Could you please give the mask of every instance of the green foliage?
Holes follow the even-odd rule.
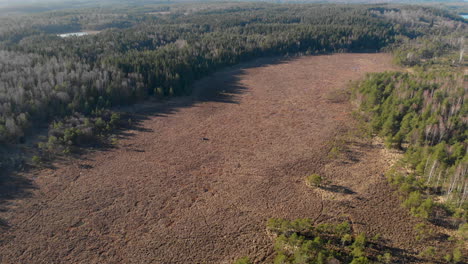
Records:
[[[375,234],[371,239],[372,241],[377,242],[381,239],[381,234]]]
[[[367,243],[365,235],[361,233],[355,238],[354,242],[351,247],[352,248],[352,252],[351,253],[356,261],[358,261],[355,263],[363,263],[360,261],[364,261],[365,250],[366,244]]]
[[[234,262],[233,264],[252,264],[252,263],[249,258],[250,257],[243,257],[239,259]]]
[[[466,207],[467,200],[462,191],[465,181],[462,175],[468,166],[467,138],[468,124],[462,121],[468,112],[467,104],[463,103],[466,94],[464,74],[457,65],[440,61],[435,65],[428,65],[422,64],[411,73],[391,72],[371,74],[363,81],[355,87],[356,98],[361,98],[361,109],[369,116],[374,132],[385,138],[386,145],[404,150],[403,166],[411,178],[406,177],[400,172],[393,171],[390,182],[398,186],[403,197],[410,196],[405,202],[405,206],[409,208],[414,215],[425,218],[429,218],[433,204],[429,198],[423,201],[422,193],[428,193],[441,192],[447,195],[449,202],[457,203],[459,207]],[[421,197],[414,197],[416,191],[421,192]],[[459,46],[450,48],[447,45],[447,50],[453,50]],[[414,40],[416,44],[421,40]]]
[[[422,257],[431,258],[435,256],[436,254],[435,248],[431,246],[427,247],[419,254]]]
[[[277,254],[274,260],[274,264],[286,264],[290,263],[288,261],[288,257],[282,253],[277,253]]]
[[[306,177],[306,184],[309,186],[313,186],[318,187],[322,185],[323,179],[320,175],[316,174],[312,174]]]
[[[33,164],[38,165],[41,163],[41,158],[39,156],[35,155],[32,157],[32,160]]]
[[[382,255],[378,255],[377,258],[379,262],[383,263],[388,264],[392,263],[392,255],[388,252],[387,252]]]
[[[452,259],[454,263],[459,263],[461,262],[463,258],[463,254],[461,248],[457,247],[453,250],[453,257]]]
[[[338,236],[343,237],[345,235],[350,233],[351,231],[351,227],[349,223],[350,222],[345,221],[341,223],[336,225],[335,228],[335,232]]]
[[[414,39],[404,39],[397,50],[394,53],[396,62],[404,66],[431,66],[439,64],[453,63],[457,64],[461,61],[454,59],[450,62],[448,54],[452,53],[459,48],[457,41],[452,41],[448,38],[438,38],[421,37]]]
[[[468,221],[468,211],[467,209],[458,207],[454,208],[453,204],[451,204],[452,210],[451,210],[453,213],[453,217],[458,218],[465,219],[465,221]],[[450,207],[450,204],[449,205]]]
[[[419,191],[414,191],[410,193],[408,198],[403,202],[403,204],[406,208],[410,209],[411,213],[415,216],[428,219],[432,211],[434,204],[432,200],[433,199],[428,198],[424,200],[423,200]]]
[[[458,229],[458,233],[461,237],[464,240],[468,241],[468,223],[464,223],[460,225]]]
[[[453,40],[456,35],[410,39],[405,39],[395,51],[396,60],[403,65],[415,66],[410,73],[394,72],[371,74],[355,88],[355,97],[362,99],[361,108],[369,117],[374,132],[385,138],[386,146],[404,150],[404,157],[400,164],[387,172],[387,180],[398,189],[404,207],[408,208],[413,215],[426,219],[431,218],[435,205],[453,213],[454,217],[466,217],[465,209],[467,205],[466,192],[462,191],[466,181],[466,170],[468,166],[467,144],[468,140],[467,123],[462,121],[468,112],[467,104],[463,102],[466,97],[466,77],[459,67],[463,60],[455,60],[452,56],[459,48],[462,42]],[[426,223],[419,223],[415,227],[417,241],[431,238],[433,231]],[[444,257],[446,262],[456,262],[461,260],[459,247],[455,247],[452,252]],[[436,249],[429,246],[421,253],[421,257],[434,258]],[[433,195],[443,194],[448,198],[443,205],[434,203]]]
[[[351,235],[350,234],[346,234],[342,236],[341,241],[343,246],[348,244],[353,240]]]
[[[348,222],[344,222],[337,224],[321,224],[314,227],[310,221],[306,221],[305,219],[292,221],[281,219],[270,219],[267,224],[267,230],[276,236],[274,248],[276,252],[275,263],[327,263],[330,259],[335,258],[346,263],[369,263],[367,256],[368,249],[366,239],[363,233],[355,237],[351,233],[351,229]]]
[[[366,264],[370,263],[369,259],[367,257],[361,256],[360,257],[354,258],[351,262],[350,264]]]
[[[406,207],[411,209],[412,208],[418,207],[421,203],[421,195],[419,191],[413,191],[415,192],[411,192],[407,200],[404,201],[403,204]]]
[[[462,263],[463,259],[464,259],[464,255],[461,247],[455,247],[451,253],[445,255],[444,258],[447,263]]]
[[[339,155],[341,152],[342,151],[340,146],[333,146],[330,150],[328,154],[328,158],[331,159],[335,159],[339,157]]]
[[[423,223],[419,223],[415,225],[414,230],[415,230],[417,234],[416,236],[416,240],[425,240],[432,236],[433,232],[433,231],[427,224]]]
[[[105,110],[96,111],[94,116],[88,117],[78,114],[65,118],[61,121],[52,123],[49,129],[49,134],[48,141],[39,143],[39,147],[45,156],[50,156],[63,153],[68,153],[73,152],[81,147],[106,143],[115,144],[117,140],[113,137],[107,137],[112,130],[125,125],[119,113],[112,112]]]
[[[417,208],[412,208],[411,211],[414,215],[426,219],[430,217],[432,210],[434,206],[434,202],[430,198],[426,198]]]

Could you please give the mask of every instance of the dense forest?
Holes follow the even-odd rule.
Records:
[[[406,160],[417,175],[425,175],[424,184],[432,188],[434,192],[443,192],[451,198],[455,198],[457,206],[461,207],[468,195],[466,180],[468,157],[466,153],[467,127],[467,106],[464,102],[467,97],[463,74],[459,73],[450,73],[444,72],[430,73],[421,71],[414,74],[402,73],[385,73],[373,75],[362,84],[359,91],[365,95],[363,99],[362,108],[375,115],[371,122],[373,129],[386,138],[387,146],[406,149]]]

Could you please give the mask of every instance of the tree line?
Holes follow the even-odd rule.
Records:
[[[415,38],[399,40],[398,48],[394,49],[395,62],[409,68],[409,72],[391,72],[370,74],[354,88],[356,100],[360,103],[360,108],[369,122],[373,132],[384,138],[387,146],[400,149],[404,154],[403,159],[387,172],[387,177],[402,200],[402,206],[406,207],[413,215],[430,221],[435,224],[446,223],[446,228],[458,229],[449,239],[451,247],[428,247],[423,255],[429,260],[447,263],[462,263],[464,258],[463,247],[466,242],[466,235],[468,215],[468,118],[468,87],[466,83],[466,59],[464,38],[467,32],[455,30],[446,34],[433,33]],[[415,230],[418,234],[416,240],[429,240],[433,232],[425,221],[415,226]]]

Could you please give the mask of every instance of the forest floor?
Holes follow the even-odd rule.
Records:
[[[0,263],[230,263],[240,256],[248,256],[256,262],[269,262],[272,258],[272,242],[264,230],[268,218],[312,218],[318,223],[345,218],[351,220],[354,232],[366,232],[369,236],[380,234],[388,249],[399,254],[400,259],[411,260],[418,253],[413,228],[417,221],[409,215],[389,188],[383,175],[393,158],[383,154],[383,146],[367,140],[347,141],[336,157],[331,158],[329,152],[335,141],[359,125],[352,115],[353,106],[346,100],[332,98],[352,81],[362,78],[366,73],[397,69],[388,54],[338,54],[287,59],[262,59],[222,71],[197,82],[193,96],[136,106],[134,112],[135,128],[121,133],[115,148],[94,151],[83,157],[57,162],[54,167],[34,171],[21,176],[33,182],[27,194],[4,202],[0,215],[4,225],[0,242]],[[320,173],[328,182],[327,189],[311,189],[304,184],[304,177],[312,173]]]

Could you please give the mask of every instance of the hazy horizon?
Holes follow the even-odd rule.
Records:
[[[468,2],[467,0],[403,0],[296,0],[279,0],[279,2],[346,2],[353,3],[362,2],[360,3],[369,2],[369,3],[376,2],[439,2]],[[58,3],[62,4],[69,3],[86,3],[84,2],[99,4],[98,2],[90,0],[17,0],[13,2],[10,0],[0,0],[0,5],[10,5],[12,6],[24,4],[47,4]],[[152,3],[160,3],[165,2],[169,3],[180,2],[212,2],[217,0],[210,1],[210,0],[152,0],[105,0],[100,2],[100,3],[111,2],[117,2],[140,3]],[[270,1],[266,0],[252,0],[250,1],[268,2],[272,2],[273,0]],[[242,1],[249,1],[247,0],[239,0]]]
[[[91,0],[19,0],[15,1],[7,0],[0,0],[0,16],[20,14],[28,14],[62,10],[82,8],[99,8],[117,5],[124,6],[138,6],[158,4],[194,3],[225,2],[258,2],[281,3],[320,3],[363,4],[367,3],[371,4],[394,3],[419,4],[424,3],[429,4],[440,3],[460,5],[466,4],[468,0],[383,0],[102,0],[98,2]]]

